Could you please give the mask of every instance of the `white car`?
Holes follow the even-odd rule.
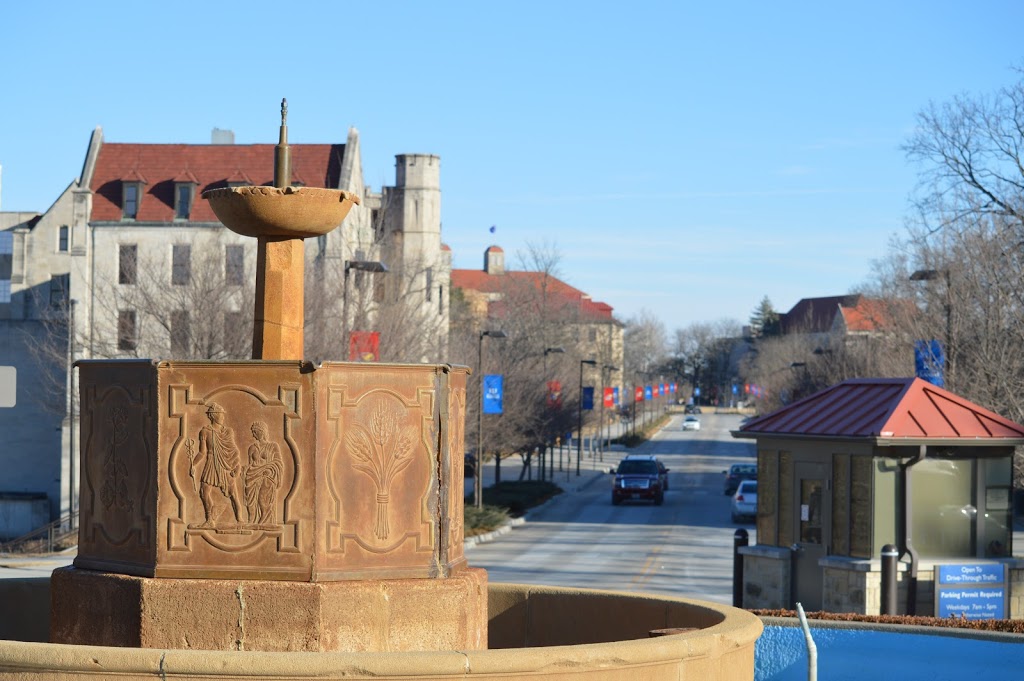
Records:
[[[735,524],[745,518],[755,518],[757,511],[757,480],[745,480],[740,482],[738,487],[732,498],[731,507],[731,512],[732,520]]]
[[[682,425],[682,430],[686,431],[690,430],[695,431],[700,431],[700,420],[695,416],[690,415],[684,418]]]

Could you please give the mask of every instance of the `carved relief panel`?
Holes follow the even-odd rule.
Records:
[[[153,563],[155,551],[154,538],[154,509],[156,493],[154,464],[156,457],[156,394],[151,380],[153,367],[149,361],[120,362],[98,375],[94,366],[84,362],[80,367],[81,413],[80,453],[80,531],[77,563],[112,555],[118,563],[145,565]]]
[[[182,574],[216,577],[307,579],[310,573],[308,556],[312,553],[312,501],[315,440],[312,426],[311,373],[301,373],[297,364],[264,362],[213,365],[193,363],[161,363],[160,384],[163,395],[161,419],[161,473],[165,473],[168,493],[160,498],[160,517],[167,520],[159,529],[160,575],[175,576]]]
[[[317,563],[317,573],[326,579],[342,578],[430,576],[437,573],[438,499],[438,415],[437,411],[438,371],[434,366],[336,364],[323,366],[326,376],[320,376],[319,401],[327,410],[318,423],[322,477],[318,490],[324,551]]]

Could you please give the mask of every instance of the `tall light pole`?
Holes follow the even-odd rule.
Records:
[[[947,368],[944,382],[947,389],[952,389],[953,362],[951,318],[951,310],[952,306],[950,272],[949,267],[941,270],[931,269],[918,270],[912,273],[909,278],[912,281],[931,281],[943,276],[945,281],[945,303],[944,307],[945,315],[945,351]]]
[[[482,363],[483,339],[486,336],[494,338],[507,338],[508,334],[502,330],[483,330],[479,333],[478,354],[478,365],[480,373],[480,399],[478,415],[478,443],[474,468],[474,498],[473,505],[478,508],[482,508],[482,497],[483,443],[482,432],[484,397],[484,376]],[[496,461],[496,465],[500,466],[500,455]],[[500,474],[500,468],[496,468],[496,476]]]
[[[347,354],[349,351],[350,341],[348,335],[347,300],[348,278],[348,274],[350,270],[354,270],[375,273],[384,273],[388,271],[387,267],[384,263],[377,261],[355,260],[345,260],[344,267],[342,293],[342,341],[345,347],[343,351]]]
[[[581,473],[582,441],[583,437],[582,432],[583,390],[583,365],[597,365],[597,360],[580,360],[579,396],[578,407],[578,428],[577,451],[577,459],[576,474],[578,477]]]

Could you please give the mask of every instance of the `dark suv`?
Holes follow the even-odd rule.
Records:
[[[640,457],[628,457],[622,460],[617,468],[612,493],[612,504],[617,505],[625,500],[638,499],[653,501],[657,505],[662,505],[664,498],[664,493],[667,488],[667,477],[668,469],[653,456],[644,456]]]
[[[726,476],[723,490],[725,495],[731,495],[735,493],[741,481],[746,480],[757,480],[757,464],[733,464],[728,471],[722,471]]]

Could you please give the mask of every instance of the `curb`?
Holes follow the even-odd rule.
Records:
[[[490,532],[477,535],[464,539],[464,550],[471,548],[477,544],[493,542],[499,537],[511,532],[512,528],[522,525],[526,522],[525,516],[511,519],[505,524]]]

